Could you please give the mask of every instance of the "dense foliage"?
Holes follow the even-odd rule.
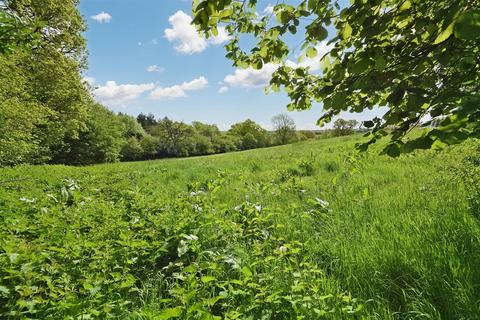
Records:
[[[96,105],[81,78],[81,72],[84,66],[85,50],[85,43],[82,33],[85,29],[84,22],[76,7],[78,1],[68,1],[8,0],[3,2],[2,13],[14,16],[21,21],[41,21],[41,28],[38,32],[39,40],[34,48],[25,48],[21,46],[15,49],[14,54],[0,55],[0,109],[0,165],[14,165],[20,163],[35,163],[56,162],[60,159],[68,159],[68,163],[82,163],[82,160],[67,157],[81,142],[81,137],[88,136],[91,140],[93,135],[88,131],[92,129],[92,118],[100,106]],[[81,152],[96,154],[99,150],[88,150],[91,144],[83,143],[87,149]]]
[[[150,141],[146,146],[150,151],[143,151],[142,141],[135,143],[134,141],[126,145],[126,150],[130,153],[136,153],[136,157],[122,157],[128,160],[134,160],[154,158],[204,155],[221,153],[265,147],[316,138],[315,133],[311,132],[300,134],[295,131],[289,132],[288,139],[279,139],[277,132],[269,132],[253,121],[249,119],[243,122],[233,124],[227,132],[221,132],[216,125],[206,124],[196,121],[189,125],[185,123],[172,120],[166,117],[162,119],[156,119],[154,115],[148,115],[140,114],[137,118],[138,123],[141,124],[147,134],[140,137]]]
[[[31,49],[35,47],[35,45],[39,43],[41,24],[30,21],[25,21],[21,19],[13,13],[7,10],[4,3],[0,3],[0,55],[11,54],[18,48]]]
[[[369,153],[356,158],[351,151],[358,138],[347,137],[225,155],[221,157],[111,164],[87,167],[43,166],[22,166],[0,169],[0,318],[5,319],[302,319],[476,319],[479,313],[480,239],[478,193],[478,147],[472,143],[441,153],[428,152],[394,159]]]
[[[270,88],[276,91],[283,86],[292,101],[287,108],[298,110],[310,109],[313,102],[323,102],[324,113],[318,124],[329,122],[342,111],[360,112],[380,106],[385,106],[389,109],[383,117],[364,122],[365,126],[373,129],[368,142],[359,146],[363,150],[383,136],[391,134],[391,141],[383,151],[392,156],[419,148],[441,147],[446,144],[458,143],[470,137],[480,137],[480,2],[476,0],[353,0],[348,3],[336,0],[277,1],[272,14],[258,17],[256,5],[258,0],[193,0],[194,24],[206,35],[218,34],[218,26],[225,24],[233,39],[226,46],[227,56],[236,66],[260,69],[267,63],[275,63],[279,66],[270,83]],[[286,63],[296,48],[288,47],[287,40],[297,33],[301,34],[294,44],[301,42],[302,58],[314,59],[323,66],[321,72],[312,72],[305,66]],[[436,125],[419,137],[406,138],[407,134],[423,120]],[[258,42],[248,53],[241,42],[245,34],[253,36]],[[329,52],[322,56],[316,56],[321,46],[329,48]]]

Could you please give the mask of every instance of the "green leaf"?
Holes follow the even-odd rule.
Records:
[[[348,39],[352,34],[353,29],[352,28],[349,23],[346,23],[342,31],[342,36],[344,40]]]
[[[454,29],[455,37],[465,40],[475,40],[480,38],[480,10],[474,10],[476,11],[467,12],[458,17]]]
[[[375,126],[373,125],[375,125],[373,121],[364,121],[363,123],[363,127],[364,126],[367,128],[371,128]]]
[[[175,318],[179,317],[182,313],[182,311],[181,307],[177,307],[175,308],[169,308],[162,310],[156,319],[166,320],[167,319]]]
[[[252,276],[252,273],[250,269],[246,266],[244,266],[241,270],[242,272],[245,276],[250,277]]]
[[[221,19],[231,16],[233,13],[233,9],[231,8],[223,10],[219,14],[219,18]]]
[[[388,155],[391,157],[396,157],[400,156],[401,152],[400,151],[399,145],[396,143],[391,143],[384,149],[383,153]]]
[[[260,59],[258,60],[252,64],[252,67],[257,70],[258,70],[262,69],[263,65],[263,61]]]
[[[317,56],[317,52],[318,53],[317,49],[313,47],[309,47],[307,50],[306,54],[308,58],[315,58],[313,57]]]
[[[325,40],[328,36],[328,31],[322,25],[318,24],[314,25],[312,25],[307,28],[307,32],[310,37],[316,40],[321,41]]]
[[[120,287],[123,288],[128,288],[134,285],[136,281],[136,278],[132,275],[128,274],[130,275],[127,275],[125,280],[121,283]]]
[[[8,296],[8,295],[10,292],[8,288],[4,286],[1,286],[0,284],[0,295],[7,296]]]
[[[405,0],[401,6],[400,5],[399,11],[401,12],[409,9],[413,6],[412,5],[411,1],[407,0],[406,1]]]
[[[449,26],[438,35],[434,42],[434,44],[439,44],[447,40],[453,33],[455,23],[453,21]]]
[[[411,152],[417,149],[430,149],[434,141],[433,141],[431,137],[427,136],[419,138],[410,141],[405,144],[402,151],[407,152]]]
[[[351,68],[352,73],[357,74],[358,74],[362,73],[368,69],[370,65],[370,60],[369,62],[368,58],[362,57],[360,57],[353,65]]]
[[[375,69],[380,70],[378,71],[383,71],[387,67],[387,63],[386,59],[382,56],[380,55],[376,55],[375,58]]]
[[[211,276],[203,276],[202,278],[201,276],[201,280],[203,283],[207,283],[217,280],[215,277]]]
[[[392,92],[388,98],[388,102],[395,106],[396,106],[400,105],[405,94],[405,90],[401,88],[397,88],[396,90]]]

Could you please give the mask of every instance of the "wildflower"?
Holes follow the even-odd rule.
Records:
[[[282,245],[282,247],[281,245],[278,249],[278,251],[282,253],[286,253],[288,250],[288,248],[287,247]]]
[[[191,234],[183,237],[186,239],[192,241],[197,241],[198,239],[199,238],[195,235]]]

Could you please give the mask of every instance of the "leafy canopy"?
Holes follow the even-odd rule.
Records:
[[[218,25],[225,25],[233,39],[226,45],[227,56],[237,67],[261,69],[267,62],[280,65],[270,81],[270,87],[274,92],[283,87],[291,99],[289,110],[304,110],[312,108],[312,102],[323,102],[324,113],[318,122],[322,126],[342,111],[358,112],[383,106],[388,110],[382,118],[376,118],[363,122],[364,126],[371,129],[369,142],[359,146],[363,150],[383,136],[390,135],[391,140],[384,152],[392,156],[420,148],[428,148],[457,143],[471,137],[480,137],[480,98],[479,94],[480,78],[480,0],[351,0],[349,6],[341,7],[341,2],[336,0],[315,0],[295,1],[294,5],[285,1],[277,1],[272,14],[261,17],[257,14],[256,0],[193,0],[194,23],[200,31],[208,36],[218,34]],[[294,52],[294,48],[289,47],[285,39],[300,32],[302,56],[318,60],[322,66],[321,72],[315,72],[299,65],[285,64]],[[423,135],[408,139],[406,135],[415,127],[426,120],[428,128]],[[256,44],[249,52],[240,44],[245,35],[255,36]],[[324,40],[333,48],[323,56],[319,56],[318,47]]]
[[[22,19],[17,15],[15,13],[8,10],[4,3],[0,3],[0,55],[10,54],[16,49],[20,48],[29,49],[34,47],[39,44],[40,36],[39,31],[43,24],[39,22],[28,21],[27,19]]]

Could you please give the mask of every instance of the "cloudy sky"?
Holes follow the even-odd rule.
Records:
[[[266,96],[263,89],[276,67],[268,64],[260,71],[235,69],[225,57],[224,45],[228,39],[228,35],[221,29],[217,37],[208,40],[198,36],[191,24],[191,1],[184,0],[82,0],[80,8],[88,23],[88,30],[85,34],[88,40],[89,60],[89,68],[85,73],[85,79],[93,85],[96,99],[114,111],[127,113],[135,116],[142,112],[186,122],[197,121],[216,124],[222,129],[228,129],[231,124],[250,118],[268,128],[272,117],[279,113],[286,112],[287,96],[282,93],[272,93]],[[321,105],[317,105],[310,111],[288,113],[296,120],[298,129],[316,129],[315,122],[321,114]],[[260,0],[258,8],[259,14],[270,13],[272,1]],[[319,68],[317,61],[307,61],[302,63],[308,65],[313,69]],[[345,114],[344,118],[368,118],[368,114],[360,116]],[[319,50],[328,50],[327,44],[320,44]],[[294,55],[291,63],[296,63]]]

